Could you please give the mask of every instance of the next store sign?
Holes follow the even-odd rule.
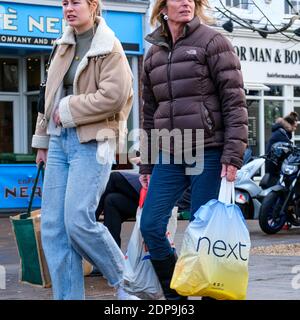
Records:
[[[62,7],[14,3],[10,2],[0,2],[0,46],[29,47],[50,48],[57,37],[59,37],[64,30],[65,22],[62,16]],[[112,11],[103,11],[103,15],[108,25],[112,28],[116,35],[120,40],[126,52],[130,54],[143,54],[143,15],[139,13],[122,12]]]

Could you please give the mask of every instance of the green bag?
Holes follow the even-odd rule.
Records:
[[[20,263],[20,281],[34,285],[45,287],[51,287],[51,282],[47,264],[43,251],[41,242],[40,221],[40,210],[31,211],[34,196],[36,188],[44,163],[42,161],[38,167],[38,172],[33,187],[27,212],[15,216],[11,216],[10,219],[18,250],[21,262]]]

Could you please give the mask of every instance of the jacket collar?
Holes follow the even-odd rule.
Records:
[[[292,125],[285,120],[285,119],[280,117],[279,119],[278,117],[274,126],[273,124],[272,131],[274,131],[279,128],[281,127],[282,128],[289,132],[292,132]]]
[[[170,46],[169,44],[171,39],[162,34],[162,26],[161,26],[145,37],[145,40],[152,44],[159,46],[164,46],[169,48]],[[183,31],[182,38],[184,38],[188,36],[194,32],[201,24],[200,20],[198,16],[195,16],[190,22],[186,24]]]
[[[109,54],[112,50],[114,45],[115,37],[114,33],[107,25],[105,21],[102,17],[96,17],[96,22],[98,25],[89,50],[86,55],[86,57],[92,57]],[[61,38],[56,41],[57,45],[76,45],[76,42],[74,32],[74,28],[69,26],[68,26],[63,34]]]

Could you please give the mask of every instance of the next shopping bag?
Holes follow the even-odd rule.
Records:
[[[241,300],[246,298],[248,282],[248,266],[250,246],[251,246],[249,233],[243,216],[238,206],[234,204],[234,183],[227,182],[226,178],[222,178],[219,199],[210,200],[207,204],[203,205],[195,214],[195,220],[190,223],[187,228],[184,235],[182,249],[174,271],[171,283],[171,288],[175,289],[179,294],[186,296],[208,296],[216,299],[237,300]]]
[[[123,277],[124,279],[124,286],[127,291],[143,299],[159,299],[164,296],[157,276],[150,260],[150,255],[146,245],[142,237],[140,229],[140,221],[142,213],[142,209],[146,195],[147,190],[142,188],[140,195],[139,208],[138,206],[136,217],[136,222],[129,241],[127,251],[125,257],[125,264]],[[170,217],[167,229],[167,236],[172,247],[174,247],[174,239],[177,226],[177,213],[178,209],[176,206],[172,212],[172,216]]]

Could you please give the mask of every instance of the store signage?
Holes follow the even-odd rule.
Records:
[[[265,48],[253,47],[238,46],[234,46],[234,48],[241,61],[257,62],[266,63],[272,62],[278,64],[285,64],[300,65],[300,50],[280,49]]]
[[[295,85],[299,83],[300,47],[300,43],[290,41],[286,41],[280,38],[272,39],[257,38],[244,36],[242,37],[232,37],[230,40],[241,62],[241,67],[245,82],[265,84]]]
[[[300,79],[300,74],[297,73],[293,74],[285,74],[274,72],[276,73],[269,73],[268,71],[267,76],[269,78],[276,78],[293,79]]]
[[[0,43],[17,44],[36,45],[48,46],[52,46],[54,43],[55,39],[48,38],[34,37],[28,37],[14,36],[4,35],[0,35]]]
[[[4,212],[8,209],[24,209],[24,210],[28,207],[31,193],[37,171],[37,168],[35,164],[0,164],[0,211]],[[38,208],[41,206],[42,188],[42,179],[40,179],[35,193],[35,197],[33,203],[33,207]]]
[[[31,47],[49,48],[53,45],[53,41],[61,35],[65,28],[65,22],[62,15],[62,10],[61,6],[51,6],[26,4],[7,2],[0,2],[0,45],[6,46]],[[116,35],[120,40],[126,52],[126,53],[143,54],[143,15],[139,13],[108,11],[104,11],[103,15],[107,23],[114,31]]]

